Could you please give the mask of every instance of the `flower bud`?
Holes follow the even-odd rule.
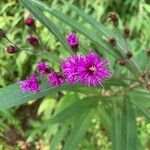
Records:
[[[10,54],[16,53],[16,46],[13,45],[9,45],[7,48],[7,52]]]
[[[39,43],[37,38],[36,37],[31,35],[31,37],[30,35],[27,39],[28,43],[32,45],[33,46],[38,46]]]
[[[147,52],[147,56],[150,57],[150,49],[148,49]]]
[[[111,45],[115,46],[116,44],[116,39],[115,38],[111,38],[108,40]]]
[[[149,92],[150,90],[150,82],[149,82],[146,87]]]
[[[145,79],[146,75],[146,72],[145,74],[144,72],[140,74],[140,78]]]
[[[5,38],[5,34],[4,31],[0,28],[0,38],[1,40],[4,36]]]
[[[115,27],[119,26],[118,25],[118,17],[116,13],[114,12],[110,12],[108,18],[109,16],[109,18],[112,22]]]
[[[127,53],[127,57],[128,59],[132,58],[133,55],[132,52],[128,51]]]
[[[124,37],[126,40],[129,36],[130,34],[130,29],[127,27],[125,27],[124,32]]]
[[[24,20],[24,24],[30,27],[35,25],[35,22],[33,18],[29,17]]]
[[[125,61],[123,60],[118,60],[117,63],[118,64],[122,66],[126,65],[125,64]]]

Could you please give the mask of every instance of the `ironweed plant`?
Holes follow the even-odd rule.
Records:
[[[31,100],[39,100],[44,97],[57,93],[59,98],[58,101],[69,92],[73,92],[73,97],[70,99],[62,99],[52,114],[50,119],[43,123],[45,126],[39,129],[44,130],[48,125],[50,130],[54,129],[56,131],[51,131],[50,142],[50,146],[52,150],[55,150],[60,143],[62,143],[62,150],[72,150],[76,149],[88,132],[87,131],[92,123],[93,117],[99,120],[110,136],[113,150],[142,150],[142,144],[138,137],[136,118],[140,116],[143,116],[149,120],[150,118],[150,114],[149,110],[150,104],[149,100],[150,94],[150,72],[149,70],[150,52],[149,48],[144,54],[139,57],[146,57],[144,71],[130,46],[130,37],[132,36],[132,32],[129,26],[125,26],[121,28],[119,17],[115,12],[110,12],[107,19],[112,28],[107,27],[99,22],[91,16],[87,15],[85,12],[69,2],[61,0],[60,3],[66,7],[66,13],[62,13],[59,9],[53,9],[49,6],[37,0],[19,0],[20,4],[28,10],[34,18],[30,16],[24,19],[23,24],[28,28],[29,34],[26,41],[33,50],[19,46],[9,39],[7,35],[3,29],[0,29],[0,40],[6,39],[11,43],[7,48],[7,53],[11,55],[15,55],[23,51],[27,53],[32,53],[31,57],[40,53],[41,59],[34,70],[32,74],[16,83],[0,89],[0,111],[29,102]],[[40,38],[37,31],[37,20],[51,33],[52,33],[59,42],[58,47],[62,47],[62,51],[60,50],[58,54],[48,50],[47,45],[41,42]],[[61,26],[56,26],[53,17],[56,17],[58,21],[71,27],[72,32],[65,35],[61,33]],[[85,38],[85,40],[90,40],[92,47],[86,46],[86,41],[82,42],[78,36],[78,34],[82,34]],[[87,26],[83,26],[78,20],[82,18]],[[43,59],[44,55],[50,59]],[[63,57],[60,53],[64,53],[65,48],[65,53]],[[72,11],[75,15],[75,17],[72,16]],[[55,68],[55,63],[59,65]]]

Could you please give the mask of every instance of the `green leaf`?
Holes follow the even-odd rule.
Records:
[[[58,40],[65,46],[68,51],[72,54],[72,51],[70,47],[66,41],[65,37],[63,36],[59,30],[52,21],[45,16],[42,12],[43,11],[41,11],[34,5],[33,4],[30,0],[19,0],[21,4],[27,8],[32,14],[34,16],[50,31],[53,35],[55,35]]]
[[[65,108],[61,111],[57,113],[51,118],[50,122],[53,123],[63,122],[70,118],[83,112],[87,109],[89,108],[96,107],[99,99],[101,97],[87,97],[81,100],[79,100],[75,102],[69,106]]]
[[[145,117],[150,121],[150,112],[146,110],[137,103],[134,102],[133,104],[134,104],[141,114]]]
[[[93,117],[95,111],[92,109],[88,109],[82,113],[77,119],[77,120],[72,129],[69,136],[68,136],[64,146],[63,150],[76,150],[78,145],[84,137],[89,126],[91,122],[91,120]]]
[[[137,150],[137,144],[138,146],[137,139],[137,135],[136,124],[135,115],[132,105],[128,96],[125,96],[124,98],[124,102],[122,116],[122,150]]]
[[[103,106],[103,105],[99,107],[98,106],[97,111],[98,115],[100,119],[100,121],[104,128],[105,128],[110,131],[111,131],[111,120],[109,115]]]
[[[23,104],[31,100],[37,99],[49,95],[53,93],[55,93],[62,90],[67,90],[72,91],[78,87],[82,86],[80,85],[65,85],[58,87],[52,87],[46,82],[42,82],[41,85],[41,91],[38,93],[29,93],[27,92],[23,93],[21,89],[17,83],[0,89],[0,110],[4,110],[4,109],[12,107],[18,105]]]
[[[62,126],[57,132],[53,138],[51,144],[51,146],[50,146],[52,150],[56,150],[57,149],[57,145],[61,142],[61,139],[62,141],[65,136],[67,131],[68,131],[68,127],[66,124]]]
[[[150,95],[149,91],[142,89],[136,89],[134,90],[130,92],[129,91],[129,95],[131,98],[132,103],[134,103],[140,106],[145,109],[145,108],[149,108],[150,106]]]
[[[110,133],[111,133],[112,139],[112,149],[115,150],[121,150],[122,145],[121,140],[122,139],[121,132],[121,116],[117,109],[117,107],[115,105],[114,103],[114,105],[112,117],[112,129]]]

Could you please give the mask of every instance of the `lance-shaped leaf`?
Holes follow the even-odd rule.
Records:
[[[65,143],[63,150],[76,150],[78,146],[78,145],[82,140],[84,137],[91,122],[91,120],[93,117],[95,111],[92,109],[88,109],[82,113],[77,119],[77,120],[72,129]]]
[[[124,102],[122,116],[122,150],[136,150],[137,148],[138,143],[137,140],[138,142],[137,136],[136,123],[134,110],[131,101],[130,103],[130,98],[127,96],[124,97]]]

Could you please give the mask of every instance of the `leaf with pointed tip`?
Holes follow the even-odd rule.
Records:
[[[136,124],[135,115],[132,104],[130,101],[130,98],[126,95],[124,98],[124,102],[122,116],[122,150],[136,150],[137,148],[138,143],[137,136]]]
[[[77,120],[72,129],[65,143],[63,150],[76,150],[78,145],[81,141],[85,135],[93,117],[95,111],[92,109],[88,109],[86,110],[82,113],[81,114],[77,119]]]

